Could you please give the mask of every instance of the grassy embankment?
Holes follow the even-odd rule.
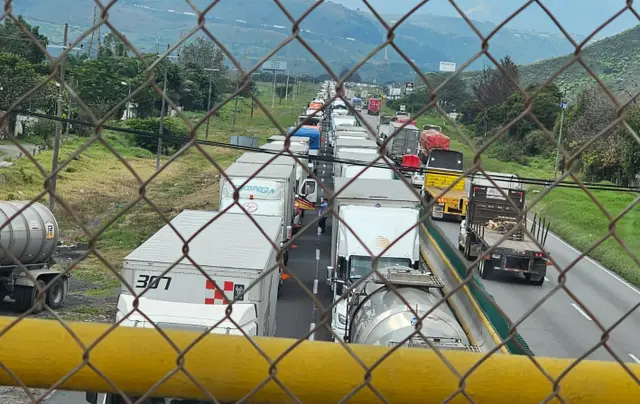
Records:
[[[551,228],[553,232],[581,251],[586,251],[596,242],[608,232],[609,222],[606,216],[582,189],[556,188],[547,193],[534,207],[534,211],[551,220]],[[640,268],[615,238],[610,238],[588,254],[606,267],[616,272],[635,285],[640,286]],[[522,177],[545,179],[553,178],[554,159],[531,158],[527,166],[511,162],[506,162],[490,158],[484,154],[480,162],[484,170],[517,174]],[[640,208],[636,205],[616,223],[616,233],[636,257],[640,257]],[[638,198],[637,194],[622,192],[600,191],[593,190],[592,194],[605,208],[610,215],[614,218],[626,209]],[[464,137],[438,117],[421,117],[417,122],[419,126],[427,123],[441,125],[445,133],[452,137],[452,148],[464,152],[465,167],[470,167],[473,162],[473,152]],[[533,202],[543,188],[539,186],[530,186],[529,202]]]
[[[128,205],[135,201],[139,194],[140,183],[127,167],[104,146],[95,143],[63,169],[58,178],[57,193],[71,208],[82,224],[94,234],[117,216],[116,221],[98,235],[96,247],[98,253],[119,270],[124,257],[165,223],[161,216],[146,201],[138,201],[131,210],[127,210]],[[198,150],[192,148],[168,165],[146,188],[146,195],[168,219],[184,209],[214,210],[217,206],[218,192],[218,172]],[[59,313],[68,319],[89,319],[110,321],[119,284],[115,274],[92,253],[74,268],[69,303]],[[262,138],[278,132],[265,113],[256,108],[253,119],[250,119],[250,101],[239,101],[235,130],[231,129],[233,102],[224,106],[218,117],[211,118],[209,140],[227,142],[230,135],[257,135]],[[6,182],[0,189],[0,200],[25,200],[35,198],[43,190],[43,176],[33,163],[24,158],[16,161],[13,167],[0,169],[0,174],[5,174]],[[142,181],[147,181],[155,172],[155,156],[152,152],[136,147],[130,135],[105,131],[104,137],[129,165]],[[69,245],[87,243],[90,238],[63,205],[58,203],[54,212],[60,224],[63,243]],[[289,126],[316,90],[309,85],[297,100],[283,101],[280,106],[277,99],[273,115],[280,125]],[[231,149],[206,146],[205,150],[224,168],[231,163],[242,153]],[[87,138],[70,138],[65,141],[60,153],[60,161],[64,161],[85,142]],[[47,169],[51,166],[52,151],[44,151],[36,157],[38,163]],[[270,86],[261,86],[260,99],[270,108],[271,95]],[[194,122],[205,113],[186,113]],[[204,138],[204,124],[198,130],[198,137]],[[162,157],[162,164],[166,163],[169,157]],[[47,198],[40,200],[47,205]]]

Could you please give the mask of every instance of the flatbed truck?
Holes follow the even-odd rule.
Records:
[[[477,271],[483,279],[492,279],[497,272],[516,274],[522,274],[527,281],[539,286],[545,282],[546,268],[550,263],[548,251],[541,250],[537,245],[544,246],[550,225],[541,218],[535,217],[529,230],[531,237],[524,230],[526,226],[526,216],[518,221],[518,217],[525,208],[526,191],[520,187],[503,188],[501,192],[493,186],[472,183],[469,187],[469,201],[466,219],[461,222],[458,238],[458,248],[468,260],[481,256]]]

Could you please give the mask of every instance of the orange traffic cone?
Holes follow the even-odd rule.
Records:
[[[291,245],[290,243],[290,248],[294,249],[298,247],[297,245],[292,243]]]
[[[281,278],[282,280],[286,280],[290,278],[291,278],[291,276],[287,274],[283,273],[282,272]]]

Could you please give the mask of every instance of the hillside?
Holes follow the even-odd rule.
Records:
[[[546,0],[542,2],[568,32],[584,36],[589,35],[598,27],[626,5],[624,0],[607,1],[597,0]],[[526,2],[522,0],[455,0],[456,3],[471,20],[486,21],[496,24],[501,23]],[[534,3],[525,9],[508,24],[508,28],[516,28],[523,30],[559,33],[557,26],[542,9]],[[367,0],[380,14],[405,13],[416,5],[417,0]],[[417,10],[415,14],[432,14],[453,17],[459,17],[458,11],[447,1],[431,0]],[[603,28],[599,35],[603,37],[616,34],[637,24],[638,20],[632,13],[626,12],[614,21]],[[334,0],[348,8],[365,10],[366,8],[362,0]],[[579,17],[575,14],[579,6]]]
[[[582,54],[582,59],[613,92],[618,92],[622,89],[629,90],[633,93],[638,91],[634,83],[640,81],[640,25],[620,34],[598,41],[585,48]],[[546,80],[563,67],[574,56],[573,54],[541,61],[520,68],[522,84],[540,83]],[[566,89],[568,93],[573,93],[577,90],[596,82],[579,62],[575,62],[554,81]]]
[[[250,0],[222,0],[208,12],[206,27],[245,65],[254,64],[290,35],[292,24],[274,2]],[[387,35],[380,23],[370,14],[348,9],[339,4],[326,1],[315,10],[302,22],[303,37],[334,70],[338,71],[364,58]],[[462,19],[426,15],[414,15],[397,30],[395,42],[423,71],[437,70],[440,61],[451,61],[462,64],[480,49],[480,41]],[[197,18],[186,2],[177,4],[172,0],[119,0],[109,11],[109,21],[142,51],[154,51],[178,40],[182,31],[186,35],[197,23]],[[23,14],[35,24],[55,42],[61,43],[62,22],[71,23],[70,35],[73,40],[89,26],[94,2],[83,0],[67,0],[63,6],[46,0],[24,0],[13,5],[15,14]],[[491,41],[491,52],[499,58],[509,53],[517,63],[527,63],[565,53],[571,50],[567,41],[558,35],[521,32],[503,28]],[[360,72],[364,79],[376,78],[380,81],[413,79],[414,75],[394,51],[390,49],[388,66],[384,67],[382,51]],[[288,61],[292,72],[324,73],[323,69],[310,53],[295,41],[277,53],[276,58]],[[282,0],[292,18],[299,18],[311,5],[313,0]],[[196,7],[204,8],[209,4],[209,0],[193,0]],[[477,22],[483,32],[489,32],[494,25]],[[483,62],[478,61],[470,67],[479,68]],[[108,28],[103,26],[102,33],[106,33]]]

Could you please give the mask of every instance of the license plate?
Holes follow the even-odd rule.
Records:
[[[443,212],[441,211],[434,211],[432,215],[435,218],[442,218],[443,216]]]

